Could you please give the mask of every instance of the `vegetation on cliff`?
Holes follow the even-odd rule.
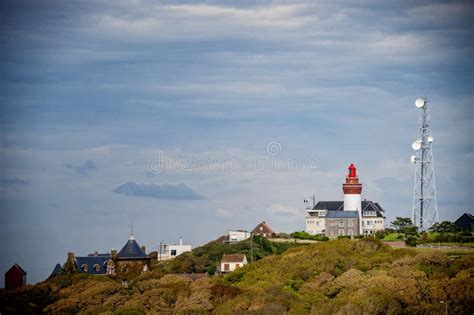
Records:
[[[194,249],[190,252],[185,253],[172,260],[164,262],[159,265],[155,263],[152,267],[159,268],[163,268],[163,273],[203,273],[207,272],[212,274],[216,271],[221,259],[224,254],[231,254],[240,253],[246,255],[248,262],[255,261],[267,256],[281,254],[289,248],[297,246],[304,246],[299,243],[285,242],[272,242],[263,237],[253,235],[252,239],[248,239],[237,243],[223,243],[222,239],[215,240]]]
[[[280,255],[271,255],[228,274],[204,278],[194,281],[182,276],[166,274],[159,268],[130,282],[128,288],[109,278],[79,275],[61,276],[34,286],[25,287],[16,292],[3,292],[0,297],[2,314],[20,310],[41,311],[51,314],[64,313],[142,314],[147,313],[215,313],[219,314],[238,313],[271,314],[330,314],[334,313],[349,314],[444,314],[445,306],[439,301],[449,301],[449,313],[472,314],[474,310],[474,254],[470,251],[445,252],[430,250],[392,249],[373,239],[349,240],[342,239],[291,248]]]

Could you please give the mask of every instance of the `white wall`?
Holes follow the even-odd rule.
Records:
[[[221,262],[221,272],[225,273],[226,272],[231,272],[238,268],[245,266],[247,263],[247,261],[246,256],[242,262],[228,262],[228,263]],[[228,270],[225,269],[227,263],[228,266],[229,266]]]
[[[363,217],[362,220],[362,227],[364,232],[362,233],[367,234],[372,234],[376,232],[377,231],[384,230],[384,218],[378,217]]]
[[[306,224],[305,231],[310,234],[313,235],[319,234],[323,234],[323,230],[325,230],[325,221],[324,217],[322,218],[307,216],[306,219]]]
[[[235,230],[233,231],[229,231],[229,242],[239,242],[247,239],[251,236],[250,233],[251,232],[245,231]]]

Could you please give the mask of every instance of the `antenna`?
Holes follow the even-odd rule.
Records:
[[[412,148],[416,153],[410,158],[411,163],[415,165],[414,188],[413,200],[412,219],[414,225],[420,228],[420,230],[425,230],[432,226],[435,222],[438,222],[437,199],[436,195],[435,180],[432,146],[434,139],[431,134],[430,124],[428,111],[429,103],[427,97],[422,98],[416,98],[415,105],[419,110],[419,118],[417,139],[412,144]]]
[[[412,149],[416,151],[420,150],[422,146],[422,140],[415,140],[412,144]]]
[[[424,98],[417,98],[415,102],[415,106],[418,108],[422,108],[425,105],[426,101]]]

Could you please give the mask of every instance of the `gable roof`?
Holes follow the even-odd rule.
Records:
[[[246,258],[246,256],[242,254],[236,254],[226,255],[224,254],[221,260],[221,263],[239,263],[243,262]]]
[[[127,242],[119,252],[116,257],[123,258],[147,258],[148,256],[143,251],[138,244],[135,239],[132,235]]]
[[[27,275],[27,272],[17,263],[16,263],[5,273],[10,273],[11,271],[16,270],[20,271],[23,275]]]
[[[48,278],[48,279],[56,276],[60,274],[62,270],[62,266],[58,263],[57,263],[52,272]]]
[[[474,215],[473,215],[469,213],[465,213],[459,217],[455,222],[455,223],[461,220],[467,219],[468,221],[473,222],[474,222]]]
[[[328,210],[326,214],[326,218],[358,218],[358,212],[356,211],[349,211],[335,210],[337,211],[332,210]]]
[[[269,234],[276,234],[269,226],[265,221],[263,221],[254,228],[251,233],[254,234],[264,234],[262,233]]]
[[[365,200],[363,201],[362,202],[362,211],[372,211],[383,212],[385,211],[378,203],[370,201]]]

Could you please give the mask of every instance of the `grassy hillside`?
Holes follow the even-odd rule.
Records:
[[[152,267],[163,268],[163,273],[202,273],[207,272],[214,273],[223,255],[228,254],[240,253],[246,255],[249,262],[258,260],[269,255],[281,254],[289,248],[297,246],[305,246],[299,243],[289,242],[272,242],[265,238],[257,236],[253,236],[253,243],[250,239],[232,244],[224,244],[221,239],[216,240],[194,249],[190,252],[181,255],[170,261],[162,262],[159,267],[156,263]]]
[[[26,287],[15,293],[1,293],[0,313],[8,313],[6,307],[10,306],[10,313],[16,307],[37,307],[50,314],[63,313],[141,314],[148,313],[199,313],[308,314],[444,314],[444,305],[439,302],[449,300],[449,311],[453,314],[472,314],[474,310],[474,257],[471,251],[452,251],[446,253],[430,250],[420,252],[410,249],[392,249],[375,240],[336,240],[291,248],[280,255],[270,255],[230,274],[205,278],[193,282],[181,276],[165,275],[158,269],[133,281],[127,289],[111,279],[78,275],[58,278],[35,286]]]

